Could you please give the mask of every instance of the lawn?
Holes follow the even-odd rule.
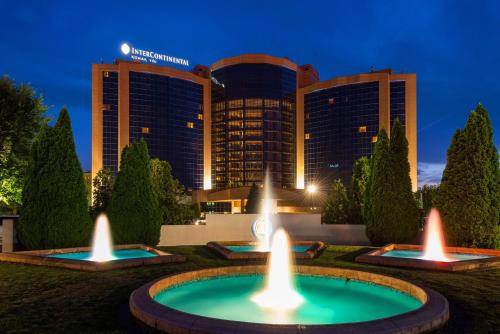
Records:
[[[145,283],[161,276],[201,268],[239,264],[217,258],[206,247],[169,247],[160,249],[188,256],[188,260],[181,264],[170,264],[97,273],[88,273],[56,268],[0,263],[0,333],[125,333],[144,332],[145,328],[136,322],[128,311],[128,297],[133,290]],[[500,326],[500,269],[463,273],[446,273],[407,269],[388,268],[354,263],[352,258],[368,249],[359,247],[329,246],[319,259],[303,263],[321,266],[332,266],[350,268],[390,275],[412,281],[434,289],[446,296],[450,303],[451,318],[447,326],[439,333],[498,333]]]

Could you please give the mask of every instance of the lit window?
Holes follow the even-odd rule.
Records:
[[[305,138],[306,140],[310,139],[310,134],[308,133],[305,134]]]
[[[333,105],[335,101],[334,98],[329,98],[328,101],[329,104],[332,105]]]
[[[367,129],[367,127],[365,126],[361,126],[360,128],[359,126],[358,132],[361,133],[366,133]]]
[[[104,74],[104,77],[108,78],[109,77],[109,73],[110,72],[106,71],[102,74]]]
[[[203,114],[198,114],[198,117],[196,117],[200,120],[203,120]]]
[[[376,143],[378,139],[378,137],[377,136],[373,136],[372,139],[372,143]]]
[[[141,132],[144,134],[149,134],[150,129],[148,128],[150,127],[142,127]]]
[[[187,122],[187,127],[190,128],[194,128],[194,123],[192,122]]]

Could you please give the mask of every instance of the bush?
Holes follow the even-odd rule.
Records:
[[[322,222],[326,224],[350,224],[350,204],[345,187],[339,179],[334,182],[330,193],[325,203],[325,207],[323,211]]]
[[[114,177],[113,172],[107,169],[101,169],[96,175],[93,180],[93,199],[91,211],[94,219],[101,213],[106,211],[108,205],[111,199],[114,181]]]
[[[88,245],[90,238],[92,226],[88,211],[87,192],[81,167],[76,154],[70,119],[66,109],[62,109],[56,124],[53,128],[45,126],[33,145],[26,184],[23,190],[23,203],[18,228],[18,234],[21,242],[29,249],[38,249],[72,247]]]
[[[119,172],[115,182],[111,199],[108,208],[108,213],[114,239],[117,244],[134,244],[141,243],[153,246],[157,245],[159,241],[161,224],[162,220],[158,201],[153,186],[150,163],[146,142],[142,140],[125,147],[122,152]]]
[[[348,193],[350,204],[350,222],[353,224],[363,224],[364,222],[363,216],[364,204],[365,195],[367,186],[369,181],[370,171],[370,159],[366,157],[362,157],[356,161],[353,168],[353,173],[351,179],[351,186]]]

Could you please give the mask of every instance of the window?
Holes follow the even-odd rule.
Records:
[[[359,126],[358,132],[361,133],[366,133],[367,129],[367,127],[365,126],[361,126],[360,128]]]
[[[192,122],[187,122],[187,125],[185,125],[189,128],[194,128],[194,123]]]
[[[150,130],[149,127],[142,127],[141,132],[144,134],[149,134]]]
[[[246,99],[246,106],[249,107],[261,107],[262,105],[262,99]]]
[[[329,105],[333,105],[335,102],[334,98],[329,98],[328,101]]]
[[[104,77],[108,78],[109,76],[109,72],[108,71],[104,71],[103,76],[104,74]]]
[[[378,137],[377,136],[373,136],[372,139],[372,143],[376,143],[378,139]]]
[[[308,133],[305,134],[305,138],[306,140],[310,139],[310,134]]]
[[[203,120],[203,114],[198,114],[197,118],[200,120]]]

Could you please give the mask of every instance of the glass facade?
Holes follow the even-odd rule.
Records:
[[[378,81],[363,83],[359,83],[333,87],[308,93],[304,97],[304,117],[305,141],[304,145],[305,173],[305,184],[315,184],[327,190],[335,179],[341,179],[344,185],[349,185],[354,162],[361,157],[371,156],[379,127],[379,85]]]
[[[103,108],[102,112],[103,136],[102,141],[103,145],[102,149],[103,155],[103,168],[107,169],[116,174],[118,170],[118,72],[102,71],[103,93]]]
[[[130,142],[144,138],[148,145],[149,153],[152,157],[168,161],[172,167],[172,174],[188,189],[203,189],[203,89],[202,85],[185,80],[149,73],[130,71],[129,76],[129,126]]]
[[[275,187],[291,188],[295,187],[296,163],[296,138],[295,134],[296,110],[296,72],[280,66],[260,63],[248,64],[244,63],[221,68],[212,72],[212,172],[215,188],[237,187],[263,183],[265,169],[271,173],[271,181]]]
[[[405,101],[405,91],[406,81],[390,81],[390,112],[391,130],[393,125],[393,121],[398,117],[404,128],[406,124],[406,115],[405,110],[406,112]]]

